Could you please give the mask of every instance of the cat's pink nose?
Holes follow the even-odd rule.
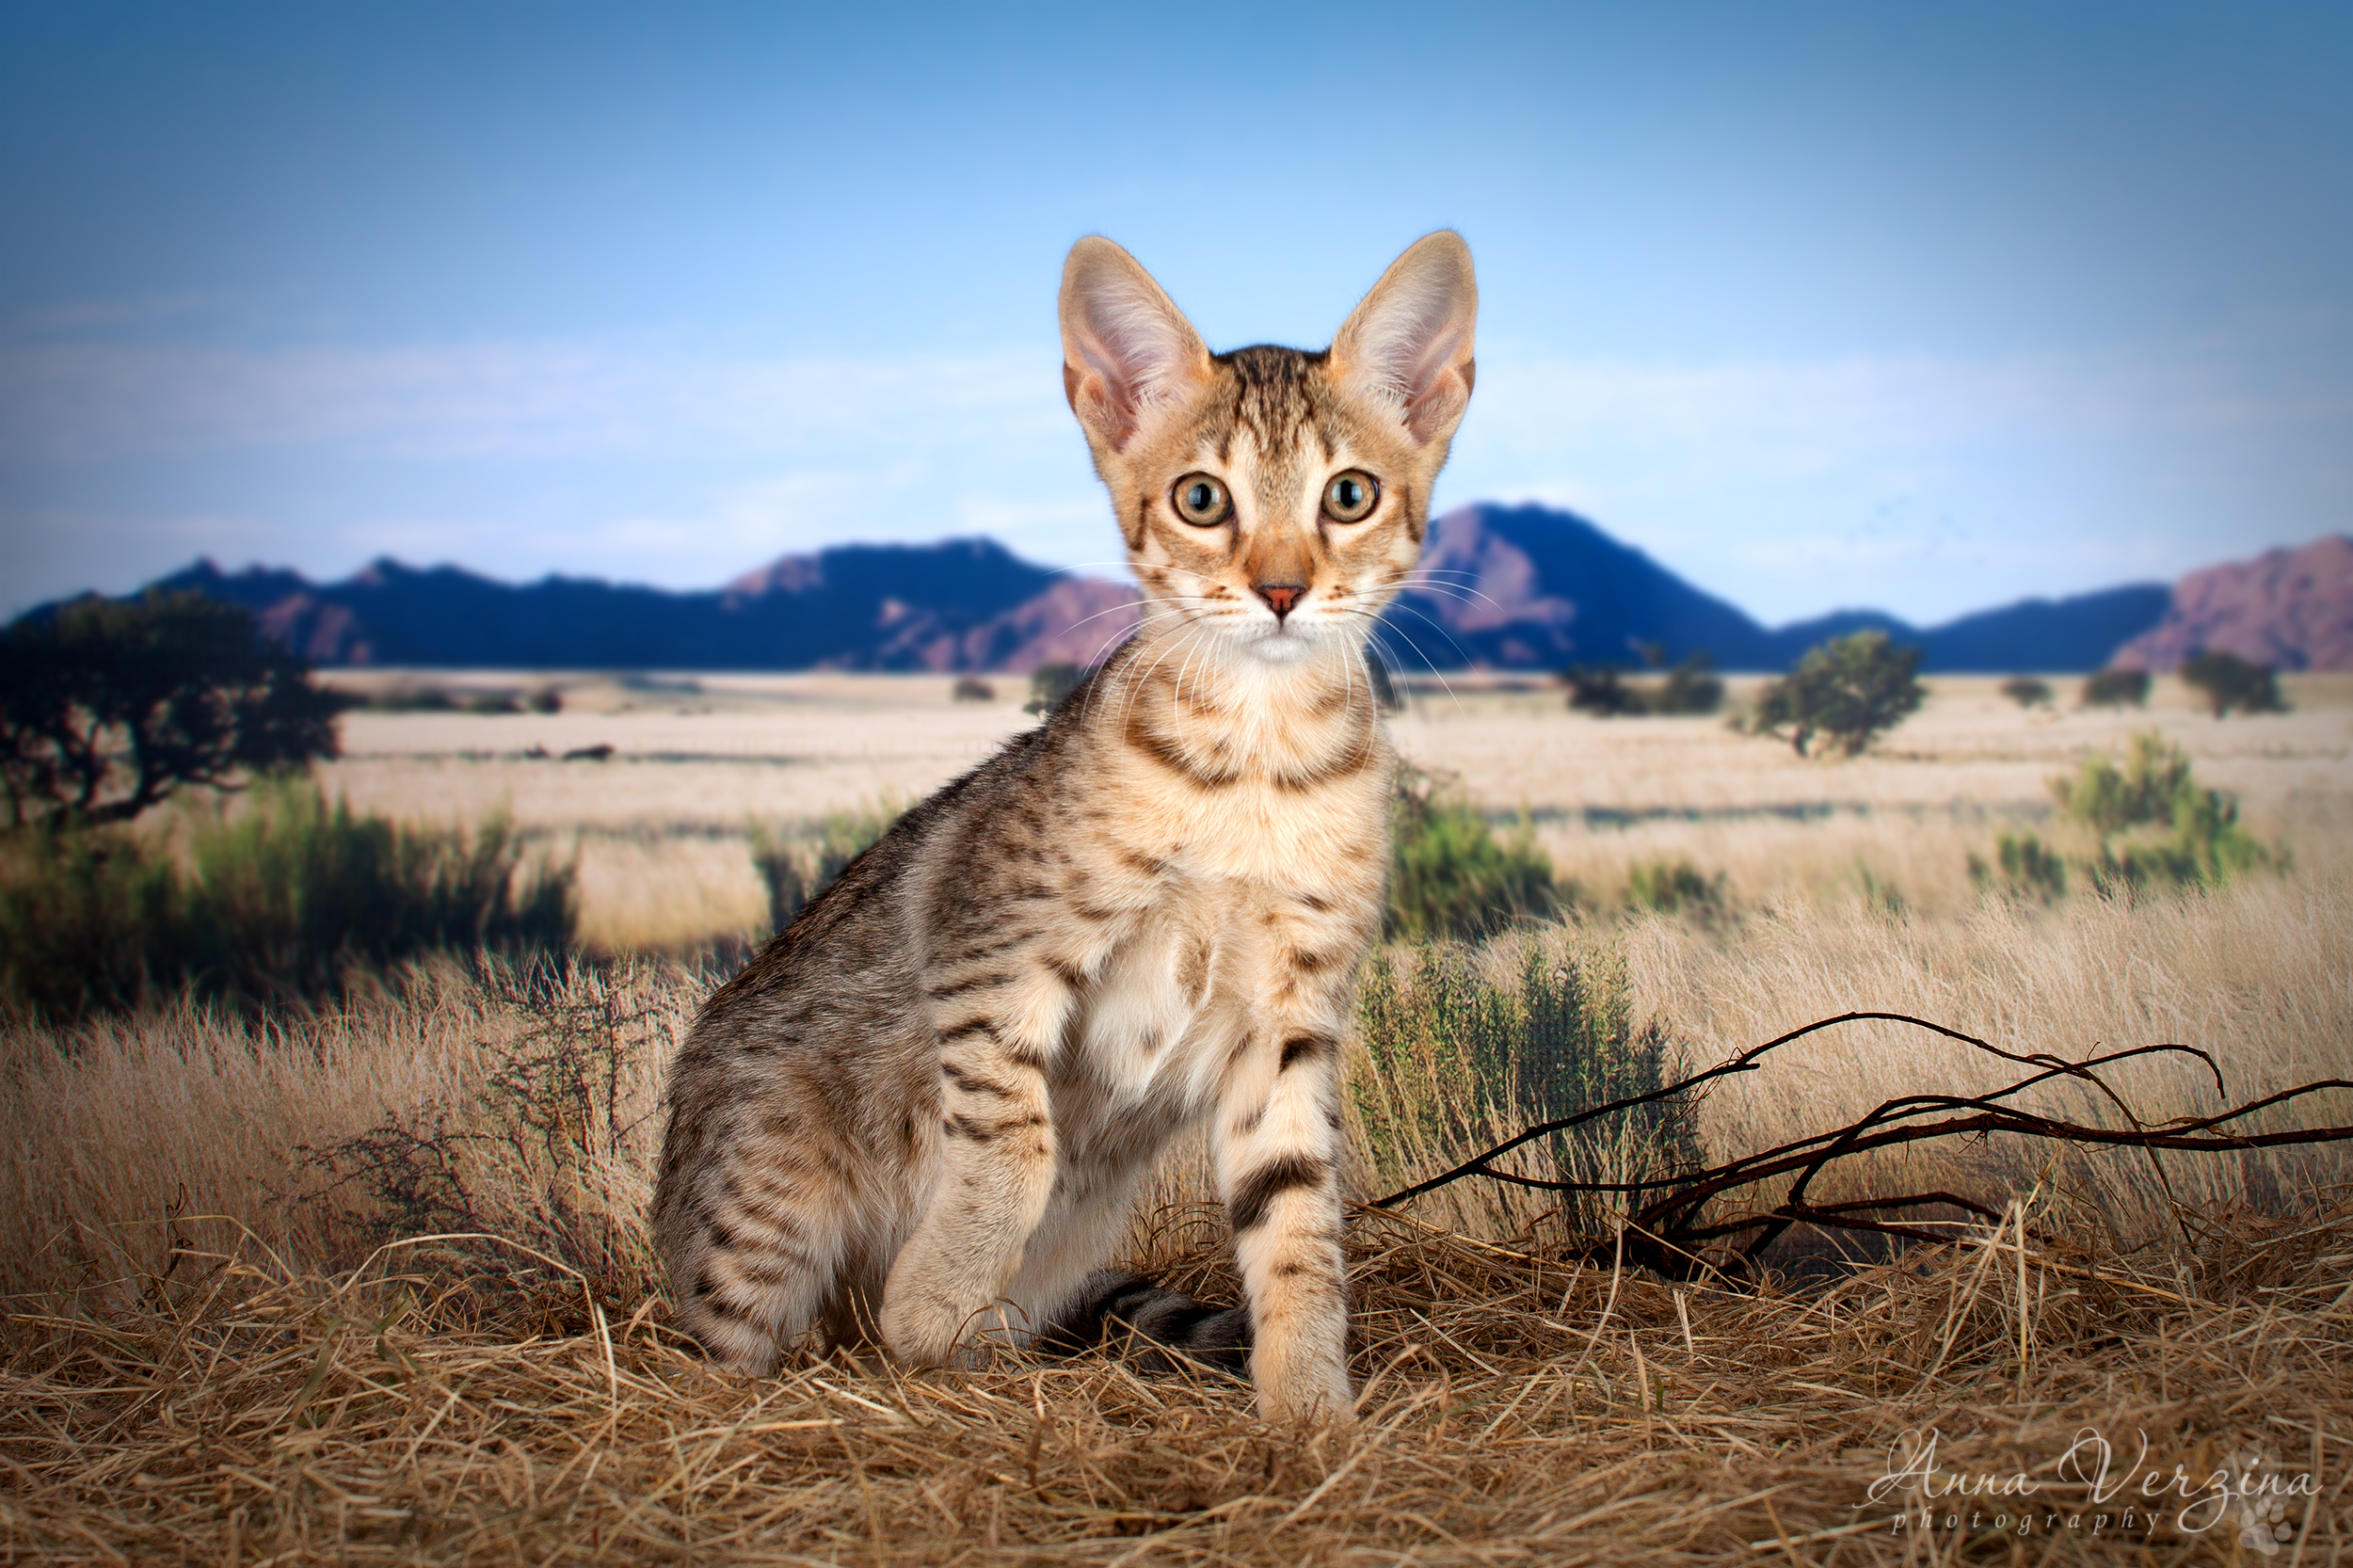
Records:
[[[1257,584],[1254,588],[1260,598],[1265,600],[1277,616],[1279,621],[1286,618],[1307,591],[1305,584]]]

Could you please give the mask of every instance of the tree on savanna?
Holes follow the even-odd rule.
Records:
[[[2152,679],[2146,670],[2110,666],[2088,678],[2081,691],[2080,701],[2082,707],[2146,707]]]
[[[1865,751],[1879,734],[1895,727],[1922,705],[1927,690],[1917,677],[1923,650],[1894,644],[1883,631],[1865,630],[1809,648],[1790,674],[1769,684],[1761,695],[1752,726],[1755,733],[1787,737],[1801,757],[1818,736],[1828,748],[1851,759]]]
[[[38,617],[24,617],[0,633],[0,769],[13,823],[123,822],[135,817],[186,785],[236,790],[258,774],[337,754],[336,718],[350,700],[314,683],[307,663],[262,633],[249,612],[197,594],[151,594],[132,601],[87,598]]]
[[[2180,669],[2182,680],[2203,695],[2217,720],[2235,711],[2249,714],[2289,711],[2279,692],[2275,671],[2228,652],[2201,649],[2192,653]]]

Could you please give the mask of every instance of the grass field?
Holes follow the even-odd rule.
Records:
[[[1779,744],[1731,733],[1718,718],[1596,719],[1566,712],[1556,688],[1515,692],[1488,677],[1417,684],[1393,730],[1408,760],[1450,774],[1500,816],[1526,809],[1560,870],[1600,904],[1620,896],[1632,865],[1687,857],[1746,904],[1863,895],[1865,872],[1915,907],[1951,915],[1972,904],[1965,861],[2003,826],[2045,822],[2052,808],[2044,779],[2154,726],[2186,748],[2203,782],[2237,792],[2252,824],[2308,861],[2341,856],[2353,836],[2353,677],[2289,677],[2294,713],[2212,720],[2173,681],[2158,681],[2149,711],[2020,711],[1990,679],[1939,679],[1926,709],[1856,762],[1808,761]],[[504,808],[527,831],[581,858],[584,939],[601,948],[680,950],[757,928],[765,907],[745,845],[750,822],[787,823],[928,793],[1033,720],[1020,712],[1024,682],[1000,678],[994,703],[954,703],[948,678],[823,675],[565,681],[566,710],[552,716],[355,712],[344,720],[345,758],[326,773],[359,807],[399,816],[470,820]],[[613,746],[606,761],[559,760],[566,751]],[[466,677],[485,689],[522,688],[522,678]]]
[[[327,1012],[242,1017],[192,1008],[0,1033],[0,1283],[11,1304],[0,1361],[0,1561],[1810,1562],[2347,1560],[2353,1548],[2353,1184],[2344,1145],[2164,1161],[1995,1143],[1920,1148],[1844,1179],[1970,1192],[2011,1218],[1817,1285],[1677,1283],[1596,1263],[1547,1206],[1469,1183],[1351,1226],[1361,1417],[1353,1432],[1299,1436],[1255,1426],[1245,1390],[1103,1360],[1000,1364],[911,1379],[867,1361],[805,1359],[765,1384],[714,1375],[669,1329],[643,1233],[662,1066],[712,978],[696,955],[763,922],[746,827],[920,795],[1026,722],[1010,680],[993,704],[952,703],[945,680],[817,677],[570,683],[556,715],[353,714],[328,781],[363,808],[445,822],[498,811],[582,868],[586,936],[615,962],[522,971],[434,962]],[[2150,713],[2023,712],[1980,680],[1940,681],[1929,709],[1859,762],[1814,762],[1707,720],[1591,720],[1493,681],[1416,693],[1396,731],[1409,760],[1450,772],[1503,820],[1524,811],[1584,904],[1572,920],[1470,955],[1501,975],[1530,941],[1624,973],[1632,1017],[1690,1067],[1850,1007],[1914,1011],[2024,1052],[2178,1040],[2214,1054],[2234,1100],[2353,1069],[2353,680],[2289,680],[2295,713],[2213,722],[2161,683]],[[2039,904],[1982,894],[1965,869],[2005,825],[2056,833],[2045,779],[2157,725],[2288,861],[2217,888]],[[1818,1037],[1708,1096],[1697,1130],[1711,1159],[1833,1127],[1892,1094],[1993,1087],[1981,1058],[1889,1025]],[[1138,1209],[1131,1260],[1230,1300],[1224,1221],[1182,1152]],[[1625,907],[1629,871],[1663,859],[1724,878],[1717,904],[1673,917]],[[2111,1080],[2145,1120],[2217,1109],[2214,1088],[2180,1067],[2137,1064]],[[1382,1089],[1413,1114],[1460,1094],[1446,1063],[1391,1060]],[[2086,1431],[2196,1495],[2092,1485]],[[1502,1112],[1405,1153],[1408,1176],[1463,1158]],[[1936,1475],[1964,1489],[1926,1497],[1897,1471],[1933,1430]],[[2048,1090],[2042,1109],[2113,1118],[2085,1094]],[[2353,1094],[2296,1113],[2353,1123]]]

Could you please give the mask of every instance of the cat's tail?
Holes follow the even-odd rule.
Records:
[[[1169,1368],[1169,1352],[1198,1365],[1246,1377],[1253,1332],[1246,1308],[1214,1307],[1130,1272],[1107,1269],[1091,1273],[1035,1342],[1039,1352],[1065,1356],[1105,1347],[1137,1352],[1144,1364]]]

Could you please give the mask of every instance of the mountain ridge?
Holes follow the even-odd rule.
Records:
[[[1136,623],[1135,592],[1128,584],[1046,568],[984,537],[923,544],[850,544],[779,557],[711,589],[677,591],[553,573],[529,584],[506,584],[449,565],[418,568],[384,557],[339,583],[315,584],[293,570],[252,566],[232,573],[203,558],[149,586],[199,592],[252,609],[268,633],[321,665],[751,670],[815,668],[957,672],[1089,662]],[[2063,673],[2094,670],[2181,618],[2191,584],[2140,584],[2056,600],[2034,597],[1921,629],[1878,610],[1843,610],[1770,629],[1576,514],[1534,505],[1469,504],[1435,519],[1420,569],[1385,617],[1380,638],[1401,667],[1537,669],[1705,654],[1724,670],[1779,671],[1823,638],[1872,626],[1923,648],[1925,669],[1947,673]],[[2281,593],[2299,594],[2297,626],[2319,631],[2287,645],[2296,667],[2353,667],[2353,612],[2328,596],[2353,602],[2353,539],[2307,546],[2305,568],[2267,568],[2266,590],[2226,593],[2241,635]],[[2237,584],[2260,563],[2207,568]]]

